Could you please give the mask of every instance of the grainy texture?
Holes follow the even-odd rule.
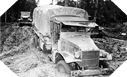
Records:
[[[68,75],[60,73],[55,69],[55,64],[54,64],[51,62],[50,62],[48,57],[40,51],[34,47],[33,42],[34,34],[31,28],[26,26],[24,27],[15,26],[15,24],[12,24],[8,27],[4,26],[4,30],[2,30],[2,42],[3,48],[0,55],[0,59],[14,72],[20,77],[69,77]],[[113,61],[108,62],[111,68],[116,69],[127,59],[126,54],[127,42],[123,40],[120,40],[107,37],[103,37],[105,38],[93,38],[96,42],[99,48],[104,49],[108,52],[112,54],[113,54]],[[94,76],[97,77],[107,77],[110,75],[101,75],[99,76]]]

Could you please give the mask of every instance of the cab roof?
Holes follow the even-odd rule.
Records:
[[[99,26],[97,24],[92,21],[90,21],[84,18],[75,16],[60,16],[62,17],[58,16],[60,17],[53,17],[53,19],[52,20],[58,23],[63,23],[64,25],[73,26],[77,26],[88,27],[92,27]]]

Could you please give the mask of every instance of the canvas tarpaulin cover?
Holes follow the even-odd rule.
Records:
[[[88,19],[88,13],[84,10],[78,8],[70,7],[65,7],[57,5],[43,5],[45,6],[36,7],[33,12],[33,23],[35,26],[39,31],[40,32],[44,35],[48,34],[49,36],[50,34],[50,18],[54,17],[55,16],[70,16],[68,15],[72,16],[76,16],[81,17],[87,19]]]

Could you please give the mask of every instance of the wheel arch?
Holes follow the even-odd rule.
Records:
[[[55,63],[57,64],[60,60],[64,60],[65,61],[64,57],[59,53],[57,52],[55,55]]]

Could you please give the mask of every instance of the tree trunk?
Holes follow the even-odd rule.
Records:
[[[69,0],[65,0],[65,5],[67,8]]]
[[[7,10],[5,13],[5,24],[7,21]]]
[[[96,21],[98,9],[98,0],[96,0],[95,9],[95,13],[94,17],[95,21]]]

